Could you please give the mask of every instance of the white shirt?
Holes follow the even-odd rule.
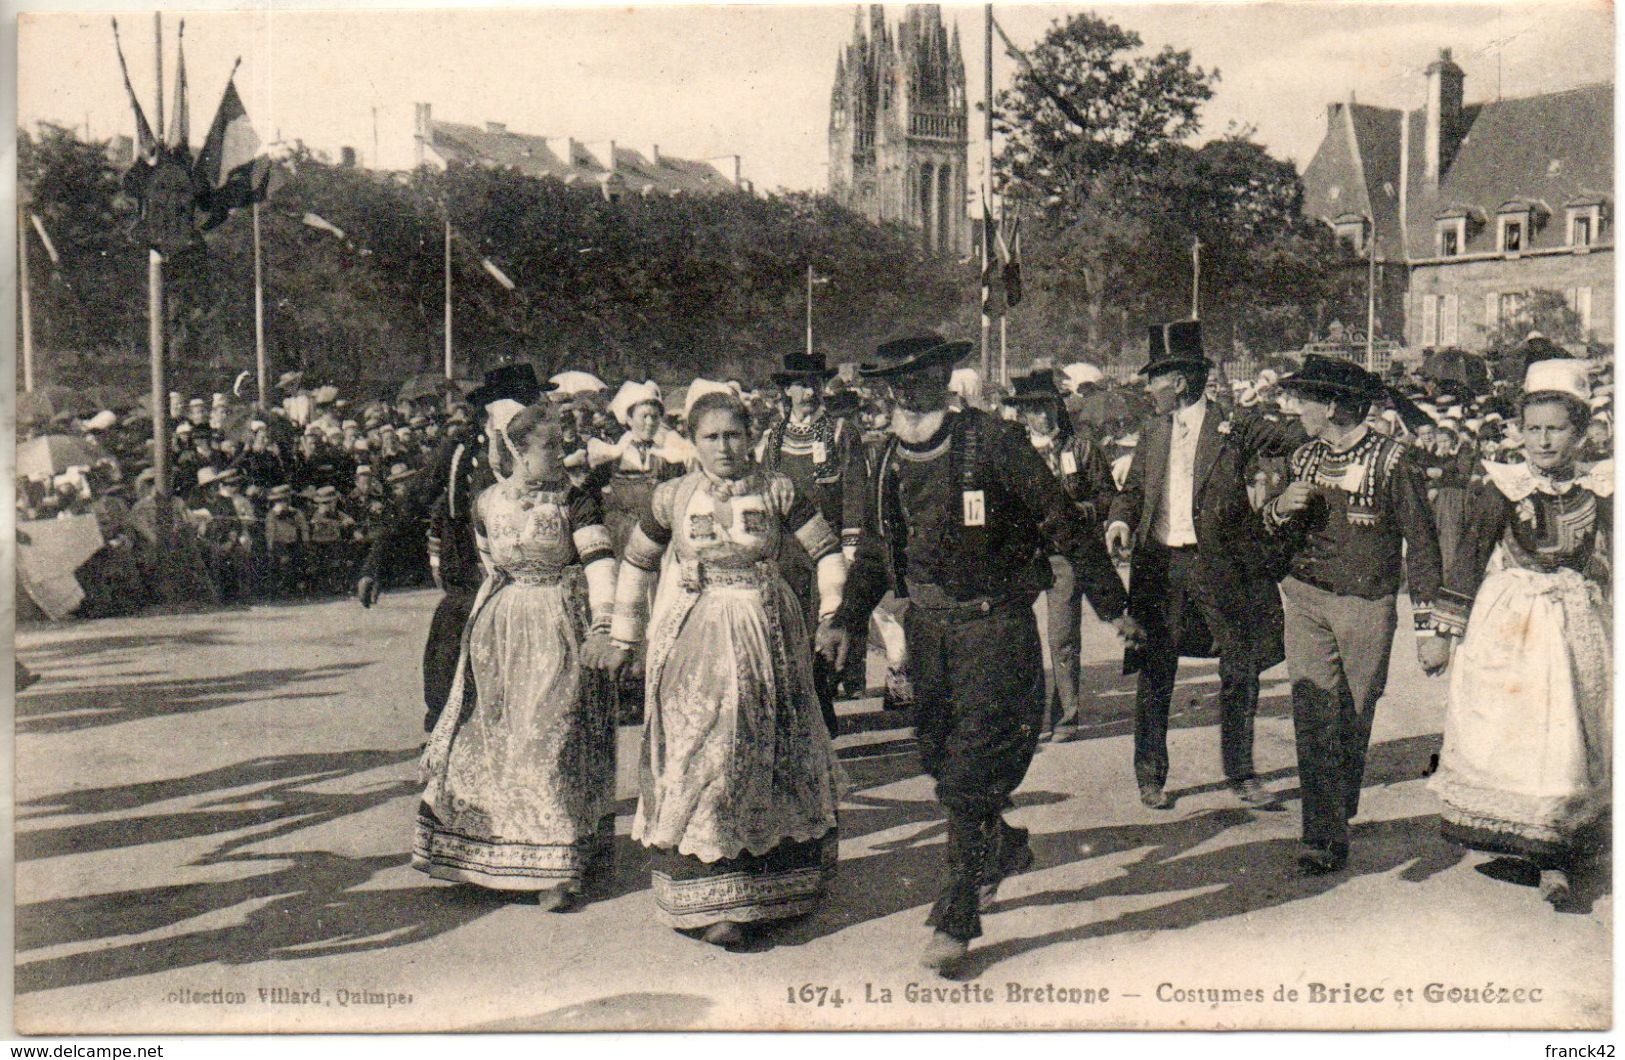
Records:
[[[1195,483],[1195,463],[1197,444],[1205,416],[1207,405],[1205,397],[1177,411],[1172,418],[1166,489],[1154,529],[1156,538],[1170,548],[1193,546],[1197,543],[1193,514]]]

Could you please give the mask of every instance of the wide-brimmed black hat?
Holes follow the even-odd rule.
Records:
[[[1282,389],[1335,397],[1345,397],[1373,402],[1383,399],[1390,390],[1379,377],[1350,360],[1313,354],[1307,354],[1301,369],[1280,379],[1278,384]]]
[[[1046,404],[1059,409],[1064,397],[1056,385],[1053,374],[1047,370],[1011,378],[1014,392],[1003,400],[1010,404]]]
[[[783,368],[772,373],[772,378],[775,383],[782,386],[801,380],[815,380],[822,382],[837,374],[838,369],[826,366],[823,358],[800,351],[789,353],[784,359]]]
[[[1137,373],[1149,377],[1166,370],[1190,367],[1212,368],[1212,363],[1204,353],[1200,322],[1196,320],[1182,320],[1169,323],[1150,325],[1148,329],[1148,363]]]
[[[532,404],[544,393],[555,388],[555,384],[542,382],[537,376],[533,366],[527,363],[501,365],[486,372],[482,385],[474,390],[468,397],[469,403],[478,408],[504,398],[526,405]]]
[[[864,377],[879,378],[898,376],[939,364],[951,365],[971,350],[973,343],[969,341],[951,341],[935,332],[888,341],[877,347],[874,361],[860,365],[860,372]]]

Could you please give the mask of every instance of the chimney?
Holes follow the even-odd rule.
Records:
[[[1441,49],[1438,59],[1427,67],[1427,101],[1425,117],[1424,184],[1435,188],[1452,161],[1460,139],[1465,74],[1453,61],[1450,49]]]
[[[734,154],[714,157],[706,161],[737,188],[742,186],[742,178],[741,155]]]
[[[1326,117],[1328,132],[1332,129],[1341,113],[1343,104],[1340,102],[1332,102],[1327,105],[1327,113]]]
[[[567,167],[574,168],[576,142],[571,137],[545,137],[544,142],[547,150],[556,157]]]
[[[343,168],[355,168],[357,164],[357,158],[356,149],[352,146],[345,145],[340,147],[340,166]]]
[[[631,145],[639,154],[654,166],[659,166],[661,157],[658,143],[648,142]]]
[[[508,131],[506,124],[499,122],[487,121],[485,124],[487,133],[505,135]]]
[[[415,165],[420,167],[426,163],[425,146],[433,144],[433,133],[431,111],[431,104],[423,102],[414,103],[414,157]]]
[[[614,172],[616,168],[615,153],[615,140],[608,140],[583,143],[583,148],[592,160],[601,168],[608,172]]]

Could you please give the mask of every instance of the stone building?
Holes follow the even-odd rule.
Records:
[[[920,229],[923,247],[933,252],[963,256],[971,249],[971,227],[967,207],[967,111],[965,71],[957,25],[950,36],[937,5],[910,5],[895,30],[888,26],[882,5],[870,5],[866,24],[862,7],[856,10],[852,39],[838,58],[830,105],[829,142],[830,192],[837,200],[877,222],[896,221]]]
[[[629,195],[708,195],[753,190],[749,181],[741,176],[741,157],[734,155],[702,160],[679,158],[661,150],[658,144],[583,140],[567,136],[544,136],[512,131],[503,123],[491,121],[478,125],[450,122],[434,118],[431,103],[415,103],[409,153],[403,152],[400,144],[391,143],[383,168],[406,169],[422,165],[443,166],[449,161],[511,169],[535,177],[553,177],[568,184],[599,188],[608,199]]]
[[[1465,104],[1465,75],[1446,49],[1426,70],[1426,104],[1418,110],[1397,110],[1348,102],[1329,105],[1327,135],[1304,173],[1306,213],[1325,221],[1350,248],[1364,255],[1374,239],[1377,260],[1389,268],[1390,317],[1411,347],[1483,348],[1502,327],[1514,332],[1526,323],[1524,308],[1531,291],[1557,291],[1576,313],[1588,340],[1613,343],[1614,281],[1612,200],[1613,178],[1613,85],[1597,84],[1523,98]]]

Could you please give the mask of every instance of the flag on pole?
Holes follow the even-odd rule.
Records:
[[[159,147],[158,141],[133,90],[119,36],[117,21],[114,17],[112,24],[115,40],[115,46],[120,65],[124,83],[136,122],[137,141],[136,146],[137,159],[149,167],[157,162]]]
[[[60,256],[44,225],[43,221],[39,214],[30,212],[29,218],[53,266],[60,266]]]
[[[1020,271],[1021,265],[1020,219],[1014,218],[1007,229],[1001,218],[997,236],[997,256],[1000,264],[1005,306],[1010,309],[1020,303],[1023,294]]]
[[[1004,307],[995,304],[995,273],[999,266],[999,259],[996,249],[998,238],[987,195],[984,191],[983,200],[983,215],[981,237],[984,249],[981,282],[981,314],[986,320],[1001,315]]]
[[[260,153],[261,141],[253,129],[232,78],[229,80],[205,142],[199,153],[194,171],[195,183],[199,190],[199,206],[210,214],[203,224],[205,231],[225,222],[231,211],[265,199],[271,168],[269,160]]]
[[[312,212],[305,212],[302,221],[305,225],[328,233],[342,240],[346,238],[346,234],[339,226]]]
[[[1026,74],[1063,114],[1068,119],[1081,129],[1090,129],[1090,124],[1076,106],[1062,96],[1038,70],[1027,55],[1011,41],[996,19],[991,19],[992,25],[1003,43],[1009,56],[1020,64]]]
[[[184,55],[184,18],[180,23],[177,44],[177,69],[174,96],[170,119],[170,125],[164,145],[172,151],[184,157],[190,155],[189,132],[189,111],[187,79]]]
[[[490,258],[482,258],[481,263],[486,272],[490,274],[499,284],[509,291],[515,290],[516,285]]]

